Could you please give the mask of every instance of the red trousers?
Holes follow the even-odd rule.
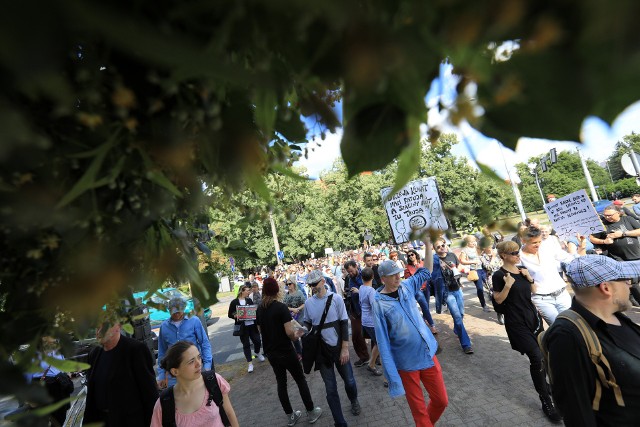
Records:
[[[433,359],[435,364],[432,368],[416,371],[398,371],[405,390],[407,400],[415,422],[417,427],[433,427],[448,405],[448,398],[442,374],[442,369],[436,356]],[[429,395],[429,404],[425,404],[421,381]]]

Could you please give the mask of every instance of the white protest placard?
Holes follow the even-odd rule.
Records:
[[[334,253],[333,249],[331,248],[325,248],[324,251],[325,251],[325,255],[330,255]]]
[[[560,239],[563,240],[573,237],[578,233],[585,236],[606,230],[600,217],[597,213],[585,190],[582,189],[549,203],[543,206],[550,220]]]
[[[387,197],[390,193],[392,188],[388,187],[381,189],[381,195],[396,244],[408,242],[413,231],[421,232],[426,229],[433,228],[444,230],[448,230],[448,223],[444,213],[435,177],[429,177],[410,182],[387,201]]]

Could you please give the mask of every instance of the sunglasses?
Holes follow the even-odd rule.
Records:
[[[377,256],[376,258],[372,258],[373,261],[377,261],[378,260]]]
[[[436,250],[437,249],[445,248],[446,246],[446,244],[442,244],[444,245],[440,245],[436,246]]]
[[[321,279],[320,281],[316,281],[318,282],[308,284],[308,286],[313,287],[315,287],[319,285],[322,281]]]
[[[504,253],[507,255],[515,256],[519,256],[519,251],[513,251],[515,252],[510,252]]]
[[[415,254],[409,254],[408,257],[415,257]]]

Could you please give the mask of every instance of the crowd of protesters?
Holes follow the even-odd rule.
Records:
[[[499,232],[465,236],[456,251],[444,235],[426,246],[421,240],[397,246],[381,244],[257,272],[241,285],[227,312],[234,321],[234,333],[241,341],[249,373],[254,371],[253,359],[271,364],[278,396],[289,427],[295,425],[304,414],[292,407],[287,390],[287,372],[293,377],[305,407],[308,422],[314,424],[324,412],[314,401],[302,369],[309,360],[324,382],[327,404],[336,426],[347,426],[339,396],[337,376],[341,378],[354,417],[361,413],[354,368],[364,367],[392,397],[405,396],[416,426],[433,426],[450,403],[439,359],[438,331],[430,307],[433,296],[435,313],[449,312],[464,355],[475,354],[465,323],[463,285],[472,283],[483,316],[504,325],[512,349],[528,357],[533,387],[549,420],[577,426],[636,425],[640,411],[640,327],[621,313],[637,303],[640,274],[640,222],[626,214],[618,204],[606,207],[602,217],[606,232],[560,240],[551,228],[527,218],[513,239],[505,241]],[[85,420],[113,425],[238,426],[238,421],[229,396],[230,384],[213,370],[210,342],[199,320],[184,317],[185,302],[176,298],[167,304],[172,316],[162,325],[156,380],[147,347],[121,335],[118,323],[97,332],[101,346],[88,355],[93,367],[88,375],[88,393]],[[256,307],[255,317],[239,316],[240,307]],[[48,368],[32,377],[44,380],[56,371]],[[122,408],[137,407],[135,421]],[[357,359],[351,364],[349,345],[354,347]],[[595,354],[590,346],[595,340],[602,349]],[[114,369],[123,370],[124,374],[113,376]]]

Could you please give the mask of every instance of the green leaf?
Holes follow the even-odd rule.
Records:
[[[96,177],[102,166],[102,164],[108,152],[114,145],[118,137],[118,131],[112,135],[110,140],[104,143],[96,150],[95,155],[91,163],[83,175],[72,188],[60,201],[56,206],[56,210],[62,208],[74,200],[86,191],[97,187]]]
[[[497,175],[495,171],[486,165],[482,163],[481,163],[476,160],[476,164],[477,164],[481,171],[486,177],[496,181],[502,184],[504,184],[504,179]]]
[[[122,323],[122,328],[127,334],[132,335],[134,334],[134,330],[133,326],[129,323],[124,323],[123,325]]]
[[[262,130],[266,139],[270,140],[272,135],[277,113],[277,96],[274,90],[270,87],[266,85],[261,85],[256,90],[254,102],[255,106],[254,114],[256,123]]]
[[[308,177],[302,176],[296,173],[296,172],[289,168],[283,165],[279,164],[273,164],[275,165],[271,165],[271,169],[275,172],[277,172],[283,175],[298,181],[307,181],[311,180]]]
[[[413,117],[407,117],[407,127],[409,131],[410,141],[411,141],[409,147],[405,148],[398,158],[398,168],[396,174],[394,185],[390,194],[393,195],[405,185],[409,182],[409,181],[417,172],[419,166],[421,154],[420,134],[419,130],[420,120]]]
[[[250,170],[245,173],[245,179],[248,186],[250,188],[266,202],[270,204],[271,198],[270,192],[267,186],[263,175],[260,174],[256,171]]]
[[[381,169],[395,159],[409,143],[406,126],[407,120],[407,113],[394,105],[382,103],[368,106],[356,112],[345,124],[341,147],[342,156],[348,169],[348,176],[352,177],[361,172]],[[349,103],[345,100],[345,110],[349,107]]]
[[[146,174],[147,179],[168,190],[173,194],[178,197],[182,197],[182,193],[178,189],[163,173],[158,170],[149,170]]]
[[[6,417],[7,420],[12,421],[16,421],[24,417],[28,416],[43,417],[50,414],[55,411],[59,408],[65,405],[78,399],[78,396],[71,396],[71,397],[63,399],[52,404],[32,409],[28,411],[10,415]]]
[[[90,368],[90,365],[83,363],[70,360],[62,360],[54,358],[49,356],[45,356],[44,361],[54,367],[61,371],[66,372],[76,372],[85,370]]]
[[[290,142],[305,142],[306,140],[307,130],[304,124],[300,119],[298,115],[300,113],[295,113],[291,110],[290,114],[294,116],[288,120],[283,119],[280,114],[278,115],[275,126],[275,130]]]

